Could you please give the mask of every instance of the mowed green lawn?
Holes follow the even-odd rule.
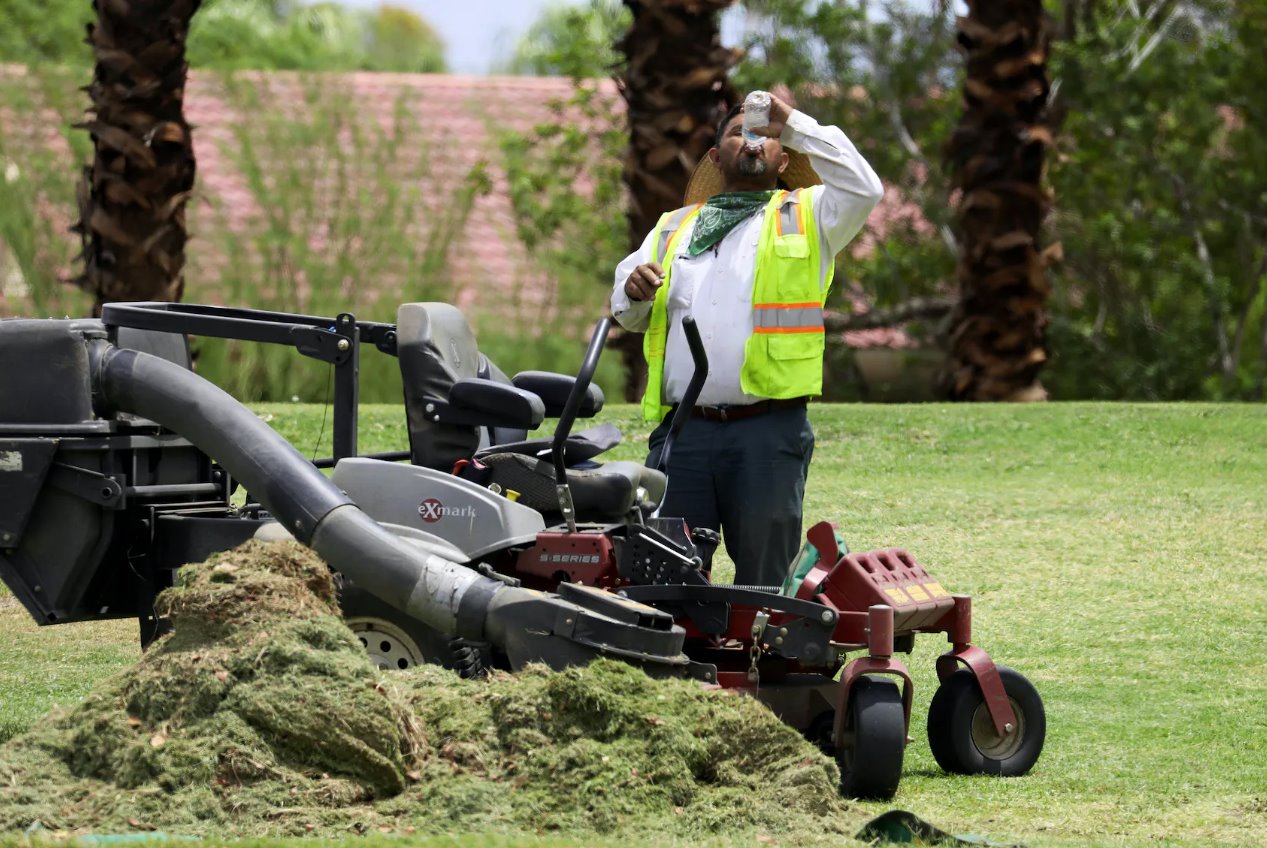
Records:
[[[1031,775],[1018,779],[950,777],[940,771],[928,750],[922,723],[936,683],[932,662],[945,645],[936,637],[921,637],[910,660],[916,681],[915,720],[901,789],[892,804],[861,804],[860,818],[894,807],[910,810],[947,830],[1036,845],[1265,845],[1267,834],[1267,409],[1262,406],[1049,404],[1026,406],[813,406],[818,441],[806,504],[806,520],[833,519],[854,550],[895,545],[907,548],[952,591],[974,595],[975,640],[997,660],[1029,675],[1045,698],[1048,715],[1048,747]],[[10,596],[0,598],[0,738],[37,722],[47,707],[74,702],[99,678],[135,658],[135,625],[129,622],[36,629]],[[322,409],[278,404],[260,410],[305,453],[321,454]],[[390,449],[404,442],[398,407],[365,408],[361,422],[362,451]],[[640,458],[648,428],[629,406],[603,412],[626,430],[619,458]],[[484,845],[480,838],[463,838],[443,844]]]

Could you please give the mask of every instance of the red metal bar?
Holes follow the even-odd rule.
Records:
[[[971,643],[972,629],[971,623],[972,613],[972,600],[970,595],[953,595],[954,606],[939,624],[946,631],[948,640],[953,644],[964,645]]]
[[[723,671],[719,670],[717,673],[717,684],[721,687],[726,689],[745,690],[756,690],[748,676],[746,671]]]
[[[1017,720],[995,664],[986,652],[979,647],[966,644],[956,644],[952,650],[940,656],[936,662],[936,669],[940,680],[945,681],[957,668],[960,663],[966,666],[976,678],[997,733],[1001,736],[1006,736],[1017,728]]]
[[[894,619],[894,612],[892,607],[881,604],[869,606],[868,615],[868,629],[867,636],[868,650],[871,656],[884,659],[890,658],[893,653]]]

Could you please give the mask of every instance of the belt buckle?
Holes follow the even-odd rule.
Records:
[[[719,416],[719,420],[724,423],[728,421],[727,410],[727,406],[725,405],[717,407]]]

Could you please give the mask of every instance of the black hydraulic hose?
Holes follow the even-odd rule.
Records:
[[[276,432],[230,395],[183,367],[145,353],[117,349],[104,340],[90,341],[94,404],[103,416],[124,412],[139,415],[181,434],[243,483],[280,522],[335,569],[378,598],[440,632],[490,642],[505,652],[515,670],[533,662],[544,662],[556,668],[585,663],[605,652],[681,674],[689,664],[681,650],[685,632],[679,627],[646,626],[628,620],[628,609],[615,618],[604,613],[611,605],[598,590],[573,590],[588,607],[545,593],[532,591],[481,575],[474,569],[413,547],[375,522]]]
[[[377,524],[278,433],[226,392],[181,366],[141,352],[117,349],[103,341],[93,342],[94,401],[105,415],[117,410],[142,416],[178,433],[214,459],[245,486],[296,539],[312,548],[335,569],[380,599],[443,632],[482,639],[492,596],[508,587],[460,564],[417,550]]]
[[[254,494],[297,540],[308,545],[319,522],[332,510],[352,502],[303,456],[260,418],[222,390],[183,367],[136,351],[109,349],[100,360],[97,387],[111,407],[153,420],[184,436],[225,467]]]

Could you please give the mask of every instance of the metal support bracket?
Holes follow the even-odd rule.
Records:
[[[846,665],[840,677],[840,699],[836,711],[833,732],[833,740],[839,740],[843,732],[852,686],[859,677],[870,674],[882,674],[900,678],[902,685],[902,695],[906,732],[909,739],[913,699],[913,684],[909,671],[903,662],[889,657],[884,658],[865,656],[853,660]]]
[[[123,487],[116,478],[74,466],[54,462],[47,476],[47,484],[56,488],[96,504],[112,509],[122,507],[125,493]]]
[[[937,658],[936,667],[939,679],[943,682],[956,671],[960,663],[967,667],[975,676],[983,695],[984,701],[997,733],[1001,736],[1006,736],[1017,728],[1017,720],[996,665],[985,651],[979,647],[965,644],[956,644],[952,650]]]

